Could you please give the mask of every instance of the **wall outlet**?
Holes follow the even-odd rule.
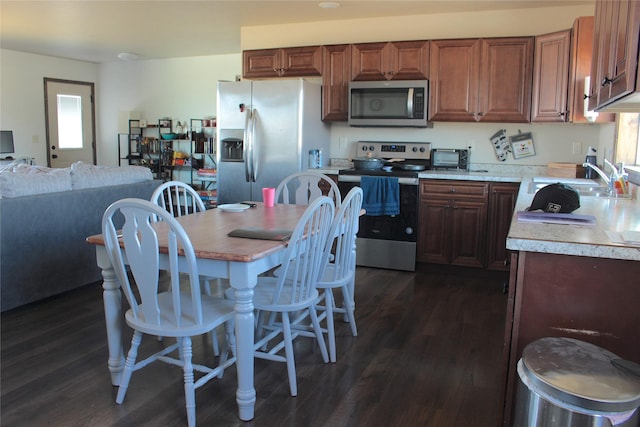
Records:
[[[582,143],[580,142],[573,142],[572,153],[573,154],[581,154],[582,152]]]
[[[39,143],[39,136],[37,135],[32,135],[32,143],[37,144]]]

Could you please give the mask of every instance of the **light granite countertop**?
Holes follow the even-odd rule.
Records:
[[[620,235],[624,230],[640,231],[640,203],[637,196],[637,187],[633,188],[633,199],[604,198],[583,196],[579,199],[581,206],[572,213],[583,215],[593,215],[596,219],[595,225],[580,225],[521,222],[517,220],[517,212],[525,210],[531,203],[534,195],[529,189],[531,179],[526,179],[521,182],[519,194],[507,239],[507,249],[512,250],[570,255],[640,261],[640,246],[624,242]]]
[[[441,179],[520,183],[520,188],[506,244],[508,250],[535,252],[640,261],[640,246],[623,242],[619,233],[630,230],[640,232],[640,202],[638,198],[638,186],[630,185],[633,195],[632,199],[619,199],[582,196],[580,202],[582,206],[572,213],[584,215],[593,215],[596,219],[595,225],[579,225],[523,222],[517,221],[517,212],[525,210],[530,205],[534,195],[530,190],[531,181],[543,176],[551,182],[563,182],[563,178],[551,178],[546,175],[546,167],[530,166],[531,167],[480,164],[472,166],[471,171],[424,171],[419,174],[420,179]],[[337,174],[338,167],[319,170],[324,173]]]

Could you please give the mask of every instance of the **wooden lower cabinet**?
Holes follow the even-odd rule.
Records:
[[[506,239],[511,222],[520,183],[441,180],[422,180],[420,190],[419,223],[419,235],[417,251],[417,261],[422,262],[459,265],[509,271],[509,254],[506,248]]]
[[[417,260],[421,262],[441,263],[484,268],[486,237],[488,184],[483,182],[454,181],[446,180],[423,180],[420,186],[419,232]]]
[[[623,358],[640,362],[640,342],[638,336],[640,321],[638,276],[640,278],[640,262],[634,261],[531,252],[519,252],[512,255],[505,333],[503,364],[506,368],[503,379],[505,388],[503,426],[511,426],[518,380],[516,366],[524,349],[529,343],[544,337],[568,337],[591,343],[610,351]]]
[[[518,194],[519,187],[519,183],[499,183],[489,183],[489,200],[487,230],[487,263],[486,268],[494,270],[509,270],[509,256],[506,246],[506,239],[513,215],[514,209]]]

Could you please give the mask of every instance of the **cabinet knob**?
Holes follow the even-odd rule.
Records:
[[[601,83],[601,87],[602,86],[610,85],[613,81],[612,79],[608,78],[608,76],[605,76],[602,81]]]
[[[451,193],[455,193],[456,191],[456,189],[455,188],[451,188],[450,191]]]

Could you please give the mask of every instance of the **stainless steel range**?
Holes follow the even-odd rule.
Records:
[[[384,166],[379,169],[351,169],[339,171],[338,184],[341,194],[347,194],[353,186],[360,186],[361,176],[375,176],[398,177],[400,210],[398,215],[380,215],[376,216],[365,214],[360,219],[357,242],[356,265],[410,271],[415,271],[416,248],[418,221],[418,172],[430,168],[431,143],[361,141],[357,143],[358,157],[370,157],[383,159]]]

